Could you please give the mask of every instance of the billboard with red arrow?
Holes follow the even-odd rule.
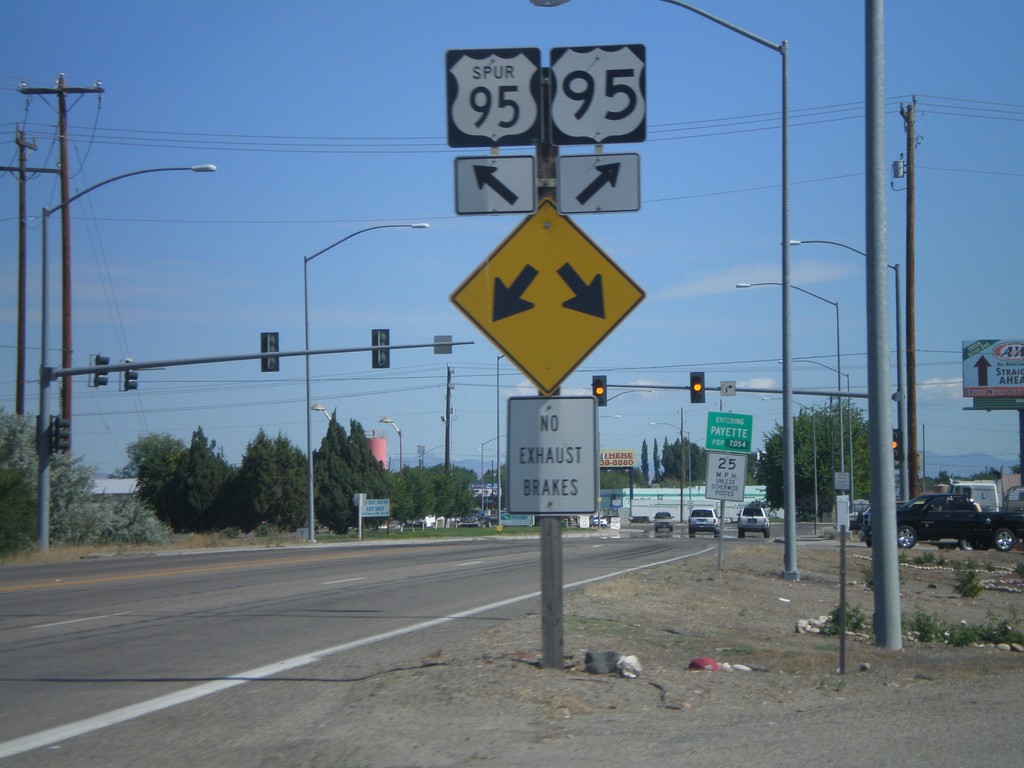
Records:
[[[963,340],[963,396],[974,398],[1024,398],[1024,340]]]

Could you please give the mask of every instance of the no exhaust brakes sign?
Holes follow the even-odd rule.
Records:
[[[508,468],[509,476],[508,507],[510,513],[540,515],[574,515],[595,513],[599,496],[596,418],[596,401],[591,397],[528,397],[508,399]]]

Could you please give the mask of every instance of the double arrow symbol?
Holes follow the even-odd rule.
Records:
[[[571,310],[603,319],[605,315],[603,297],[602,278],[599,274],[588,284],[582,279],[570,264],[566,263],[556,272],[574,293],[574,297],[562,302],[562,306]],[[500,278],[495,278],[494,285],[493,318],[494,322],[519,314],[533,308],[535,304],[524,299],[523,295],[539,273],[537,269],[527,264],[511,284],[507,286]]]
[[[593,166],[598,175],[577,195],[576,199],[580,205],[584,205],[605,186],[616,186],[621,165],[618,161]],[[490,165],[473,165],[475,179],[478,189],[483,190],[485,186],[490,188],[510,205],[515,204],[519,198],[510,188],[497,178],[497,168]]]

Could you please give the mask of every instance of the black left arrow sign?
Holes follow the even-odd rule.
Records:
[[[589,285],[584,281],[569,263],[565,263],[557,272],[565,283],[575,294],[572,298],[563,302],[562,306],[568,309],[600,318],[605,318],[603,298],[602,278],[600,274],[596,275]]]
[[[517,195],[496,177],[497,170],[495,167],[487,165],[474,165],[473,168],[477,185],[481,190],[486,186],[490,187],[493,191],[505,200],[509,205],[513,205],[519,199]]]
[[[613,187],[616,185],[621,163],[616,162],[594,166],[599,175],[579,193],[576,199],[580,205],[584,205],[599,191],[605,186],[609,185]]]
[[[539,272],[527,263],[510,286],[506,286],[500,278],[495,278],[494,285],[494,294],[492,318],[495,322],[528,310],[534,307],[533,303],[522,298],[523,294],[534,280]]]

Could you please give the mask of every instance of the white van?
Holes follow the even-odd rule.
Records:
[[[972,481],[956,481],[951,485],[950,493],[969,497],[979,504],[983,512],[997,513],[1001,511],[1002,502],[997,483],[989,481]]]

